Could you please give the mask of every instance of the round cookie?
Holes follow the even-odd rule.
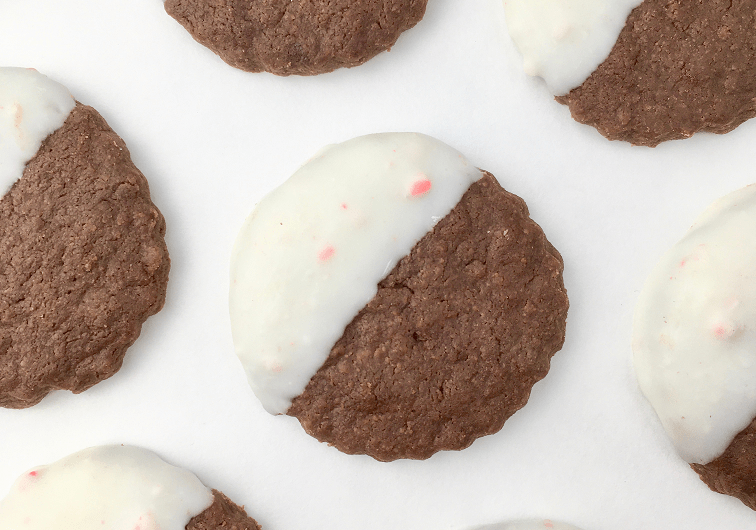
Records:
[[[549,81],[559,102],[568,105],[574,120],[593,126],[609,140],[623,140],[637,145],[654,146],[664,141],[689,137],[699,131],[727,133],[756,114],[756,22],[756,2],[752,0],[712,0],[707,2],[676,0],[645,0],[632,11],[612,47],[605,46],[608,29],[617,26],[614,22],[639,2],[630,0],[610,4],[602,0],[581,2],[611,8],[614,16],[609,26],[596,22],[586,34],[582,51],[571,57],[572,62],[562,64],[563,69],[571,71],[574,75],[560,77],[548,70],[533,69],[534,75],[555,76]],[[544,17],[514,16],[516,42],[520,34],[534,38],[539,32],[524,30],[545,26]],[[574,37],[566,25],[548,36],[560,35],[552,52],[545,54],[546,59],[555,61],[564,57],[563,50]],[[533,48],[540,49],[526,38],[517,44],[526,54],[526,65],[531,57],[542,58],[529,52]],[[580,18],[592,20],[599,9],[594,9]],[[601,34],[601,46],[595,43],[595,34]],[[524,0],[506,0],[517,5]],[[585,71],[586,63],[595,70]],[[594,62],[596,56],[600,58],[600,65]]]
[[[424,15],[427,0],[298,0],[293,2],[289,0],[166,0],[164,5],[167,12],[188,30],[196,40],[217,54],[230,65],[249,72],[267,71],[277,75],[313,75],[332,71],[338,68],[356,66],[391,48],[401,33],[415,25]]]
[[[438,451],[466,448],[478,437],[498,431],[506,419],[526,404],[532,385],[546,375],[551,357],[563,345],[568,302],[562,279],[563,261],[536,223],[530,219],[524,201],[502,189],[494,177],[471,166],[462,155],[437,140],[419,134],[399,133],[364,136],[323,150],[257,206],[238,236],[232,259],[230,304],[235,347],[254,391],[269,413],[295,415],[308,433],[348,454],[366,454],[383,461],[405,458],[424,459]]]
[[[5,258],[0,266],[0,407],[22,408],[34,405],[53,389],[66,389],[78,393],[115,373],[120,368],[126,349],[137,339],[143,322],[163,306],[170,262],[164,240],[165,221],[151,201],[147,181],[131,161],[127,147],[94,109],[74,101],[65,88],[30,69],[4,68],[0,70],[0,132],[3,146],[0,177],[8,190],[0,201],[0,251]]]
[[[756,508],[756,425],[756,400],[752,388],[756,372],[756,333],[751,325],[756,315],[756,252],[750,242],[756,240],[756,185],[751,185],[716,201],[698,218],[684,238],[665,254],[647,280],[640,295],[634,315],[633,338],[634,362],[641,390],[650,401],[679,453],[713,490],[738,497],[751,508]]]
[[[50,465],[37,467],[19,476],[7,497],[0,501],[0,530],[11,530],[22,527],[28,530],[119,530],[124,528],[174,530],[214,530],[218,528],[233,528],[237,530],[260,530],[260,526],[239,507],[219,491],[206,488],[193,473],[167,464],[151,451],[127,446],[102,446],[86,449],[64,458]]]

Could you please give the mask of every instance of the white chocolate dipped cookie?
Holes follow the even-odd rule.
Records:
[[[462,449],[478,437],[499,430],[505,419],[525,404],[532,385],[547,373],[550,357],[562,346],[567,303],[561,277],[562,259],[529,216],[522,200],[504,191],[492,176],[475,168],[458,152],[435,139],[420,134],[396,133],[365,136],[325,148],[259,203],[237,237],[231,264],[230,310],[235,348],[255,393],[269,413],[295,415],[309,433],[347,453],[366,453],[380,460],[427,457],[440,449]]]
[[[259,530],[257,523],[219,492],[207,488],[190,472],[166,463],[152,452],[134,447],[113,445],[89,448],[64,458],[52,464],[31,469],[17,479],[7,497],[0,501],[0,530],[125,530],[201,530],[229,525],[239,530]]]
[[[634,364],[641,389],[651,403],[680,455],[717,491],[734,495],[754,509],[756,481],[753,474],[756,450],[748,441],[753,438],[751,424],[756,416],[756,329],[756,245],[756,186],[751,185],[717,200],[698,218],[684,238],[666,253],[649,276],[639,297],[634,316],[633,333]]]
[[[663,141],[689,137],[699,130],[725,134],[756,114],[753,98],[756,94],[756,36],[752,29],[756,21],[753,1],[712,0],[708,2],[688,2],[684,0],[504,0],[507,27],[522,56],[526,74],[542,77],[558,101],[569,106],[574,119],[594,127],[610,140],[624,140],[637,145],[654,146]]]

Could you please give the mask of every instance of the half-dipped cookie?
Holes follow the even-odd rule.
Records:
[[[756,187],[752,185],[717,200],[698,218],[684,238],[665,254],[649,276],[641,292],[634,315],[633,334],[634,364],[641,389],[653,406],[678,452],[713,490],[737,497],[752,509],[756,509],[756,394],[752,386],[756,375],[756,330],[753,325],[756,314]]]
[[[78,393],[113,375],[120,367],[127,348],[138,338],[142,323],[164,305],[170,261],[164,240],[165,221],[151,200],[146,179],[132,162],[125,144],[94,109],[77,102],[64,87],[32,69],[0,68],[0,184],[3,194],[0,204],[0,349],[0,407],[22,408],[34,405],[53,389],[66,389]]]
[[[366,454],[383,461],[405,458],[424,459],[438,451],[466,448],[478,437],[498,431],[506,419],[526,404],[532,385],[546,375],[552,355],[563,345],[568,302],[562,279],[563,259],[531,218],[523,200],[505,191],[491,174],[474,168],[461,154],[439,141],[417,133],[372,134],[325,148],[256,206],[237,237],[231,265],[230,306],[234,344],[255,393],[269,413],[296,416],[308,433],[348,454]]]
[[[558,101],[569,106],[574,119],[594,127],[609,140],[624,140],[637,145],[654,146],[666,140],[686,138],[699,131],[727,133],[756,114],[756,0],[715,0],[699,1],[677,0],[568,0],[504,0],[508,28],[517,46],[523,54],[526,72],[544,78]]]
[[[243,507],[236,505],[221,492],[207,488],[189,471],[170,465],[148,450],[127,446],[102,446],[87,449],[64,458],[52,464],[31,469],[17,479],[7,497],[0,501],[0,530],[119,530],[123,529],[156,530],[214,530],[218,529],[261,530],[256,521],[247,515]]]

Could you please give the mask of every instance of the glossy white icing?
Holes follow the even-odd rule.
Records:
[[[756,185],[752,185],[717,200],[696,221],[684,238],[665,254],[649,276],[639,297],[634,316],[633,333],[634,364],[641,389],[653,406],[681,456],[690,463],[707,463],[723,453],[734,437],[756,417]]]
[[[75,100],[65,87],[32,69],[9,67],[1,67],[0,72],[0,196],[6,193],[15,181],[21,178],[25,165],[37,152],[43,140],[62,125],[75,105]]]
[[[23,474],[14,484],[8,496],[0,502],[0,530],[183,530],[190,519],[210,506],[213,500],[212,492],[207,488],[191,472],[169,465],[150,451],[133,447],[115,446],[92,447],[48,465],[37,467]]]
[[[507,27],[512,38],[523,57],[523,63],[526,74],[543,78],[552,92],[557,95],[563,95],[584,82],[590,75],[609,55],[630,13],[643,0],[503,0]]]
[[[290,179],[264,198],[244,223],[234,246],[231,269],[230,312],[235,349],[246,371],[250,385],[268,413],[285,413],[320,367],[349,322],[376,295],[378,283],[442,217],[448,214],[471,184],[482,175],[460,153],[432,137],[410,133],[390,133],[365,136],[325,148],[301,168]]]
[[[538,519],[536,520],[527,520],[515,522],[494,524],[477,528],[474,530],[581,530],[578,528],[568,524],[548,520]]]

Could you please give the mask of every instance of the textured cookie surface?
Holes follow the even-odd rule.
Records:
[[[349,454],[367,454],[384,462],[400,458],[424,459],[440,450],[465,448],[481,436],[499,431],[505,420],[526,403],[532,385],[547,374],[551,356],[563,346],[568,301],[562,279],[563,260],[529,216],[523,200],[503,190],[488,172],[467,191],[460,203],[429,232],[380,284],[375,298],[355,317],[303,393],[295,399],[287,414],[297,417],[307,432]]]
[[[230,65],[251,72],[268,71],[278,75],[312,75],[361,64],[394,44],[401,33],[415,25],[423,16],[427,0],[166,0],[165,10],[187,29],[196,40],[211,49]]]
[[[756,114],[756,0],[646,0],[631,13],[610,55],[583,84],[556,100],[569,106],[573,117],[578,121],[594,126],[601,134],[612,140],[625,140],[638,145],[654,146],[663,141],[689,137],[699,130],[725,134]]]
[[[691,464],[692,468],[698,473],[703,481],[714,491],[736,497],[752,510],[756,510],[756,419],[748,427],[739,433],[721,456],[706,464]]]
[[[261,530],[261,526],[259,526],[255,520],[247,515],[243,507],[238,506],[222,493],[217,490],[212,490],[214,498],[212,505],[198,515],[191,519],[185,530]]]
[[[163,217],[150,200],[147,180],[132,163],[126,146],[93,108],[77,104],[62,127],[48,137],[34,158],[27,165],[22,177],[0,201],[0,252],[4,258],[0,266],[0,407],[24,408],[39,402],[50,390],[63,389],[80,392],[117,372],[127,348],[135,341],[146,318],[160,310],[164,302],[170,262],[164,241],[165,225]]]

